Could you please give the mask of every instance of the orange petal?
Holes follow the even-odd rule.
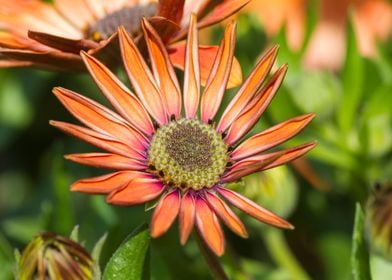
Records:
[[[29,29],[28,33],[28,37],[40,43],[49,47],[57,49],[65,52],[69,52],[77,54],[82,50],[87,50],[96,48],[100,45],[93,41],[85,39],[71,39],[40,32],[30,31]]]
[[[28,67],[32,66],[30,62],[21,61],[9,60],[3,60],[3,58],[0,53],[0,68],[18,67]]]
[[[98,132],[117,139],[129,145],[136,150],[144,150],[149,144],[147,139],[140,133],[134,129],[124,120],[121,117],[105,107],[83,96],[69,90],[62,88],[54,88],[53,92],[66,108],[77,118],[83,123]]]
[[[295,147],[278,151],[276,152],[258,155],[246,158],[234,164],[231,168],[229,172],[225,173],[222,177],[222,182],[230,182],[238,179],[242,177],[250,174],[254,172],[265,170],[284,164],[290,161],[294,160],[303,155],[316,146],[316,142],[310,142],[305,144]]]
[[[196,17],[193,13],[191,16],[189,28],[188,39],[186,45],[184,73],[184,105],[185,113],[187,118],[194,118],[196,114],[198,108],[200,95],[200,74],[199,65],[198,34],[196,26]]]
[[[106,15],[105,6],[105,0],[84,0],[88,6],[90,11],[94,14],[95,18],[102,18]]]
[[[100,62],[95,58],[82,51],[81,55],[90,73],[94,79],[97,85],[105,96],[117,111],[127,120],[137,128],[147,134],[152,136],[154,129],[150,118],[144,107],[133,93],[112,73]]]
[[[121,156],[116,154],[100,153],[84,153],[82,154],[70,154],[65,156],[66,159],[82,164],[100,168],[112,169],[117,170],[144,170],[147,168],[146,163],[130,158]]]
[[[232,123],[237,116],[241,112],[251,99],[259,88],[270,71],[275,61],[278,50],[278,45],[272,48],[264,55],[262,57],[249,76],[238,91],[233,99],[229,103],[221,117],[216,129],[218,132],[222,132],[226,130]]]
[[[159,9],[157,15],[168,19],[178,24],[181,21],[183,13],[184,5],[185,0],[164,0],[159,2]]]
[[[263,168],[262,170],[266,170],[286,163],[294,160],[300,157],[312,149],[317,145],[317,141],[313,141],[296,147],[287,149],[278,152],[284,152],[284,154],[280,156],[274,161]]]
[[[227,26],[216,57],[205,87],[201,100],[201,120],[206,123],[213,119],[220,106],[226,87],[228,80],[232,63],[235,43],[235,29],[236,25],[235,22],[230,22]]]
[[[71,22],[79,28],[84,29],[88,23],[92,23],[95,20],[89,8],[85,3],[85,1],[75,0],[53,0],[54,4],[59,11]]]
[[[236,207],[247,214],[260,221],[280,228],[291,229],[295,228],[289,223],[282,218],[260,206],[255,203],[249,199],[235,192],[228,189],[222,187],[218,187],[217,190],[221,195]]]
[[[165,233],[170,227],[178,214],[180,207],[180,193],[176,190],[167,194],[162,198],[160,200],[153,214],[151,221],[151,236],[155,238]]]
[[[159,16],[153,16],[148,18],[149,23],[153,26],[154,30],[158,33],[162,41],[166,44],[172,38],[173,34],[177,33],[180,28],[178,24],[173,21],[169,20],[166,18]]]
[[[76,27],[59,13],[54,6],[54,5],[40,1],[29,1],[31,3],[26,3],[27,1],[21,1],[25,3],[18,3],[13,8],[12,5],[8,5],[10,9],[7,12],[7,6],[4,11],[4,13],[10,17],[11,21],[15,21],[14,26],[11,26],[11,29],[17,28],[24,29],[26,33],[29,30],[45,30],[45,32],[55,35],[77,39],[83,37],[83,31]],[[2,1],[1,6],[7,5],[9,1]]]
[[[147,20],[143,18],[142,22],[142,26],[151,60],[154,76],[161,91],[169,116],[174,115],[177,119],[180,115],[181,109],[181,96],[178,81],[165,47],[158,35]]]
[[[181,26],[185,27],[187,23],[186,21],[189,17],[190,13],[196,13],[201,20],[198,25],[198,28],[202,28],[222,21],[226,18],[234,14],[249,2],[251,0],[232,0],[220,1],[221,3],[214,6],[209,13],[205,16],[201,15],[204,13],[206,7],[210,4],[211,0],[200,0],[196,1],[186,1],[184,9],[184,13],[183,20]],[[176,41],[183,37],[186,33],[186,29],[184,28],[179,31],[173,39],[173,41]]]
[[[94,131],[80,126],[74,125],[68,123],[56,121],[50,121],[50,124],[60,129],[66,133],[78,138],[90,144],[112,153],[118,154],[123,156],[141,160],[146,160],[146,152],[132,149],[130,146],[123,143],[113,138]]]
[[[196,222],[200,233],[206,243],[210,248],[216,255],[220,256],[224,253],[225,243],[223,233],[218,221],[217,217],[205,201],[200,198],[196,198]]]
[[[28,62],[32,66],[39,68],[41,68],[59,71],[84,71],[85,68],[79,55],[71,53],[67,53],[59,51],[43,52],[38,52],[29,50],[25,50],[5,49],[0,48],[0,56],[8,57],[6,59],[23,62]]]
[[[218,50],[218,46],[205,46],[201,45],[198,50],[199,54],[199,58],[200,76],[201,85],[205,85],[209,75],[215,59]],[[180,69],[184,70],[185,46],[185,40],[170,46],[170,58],[174,66]],[[238,86],[242,83],[242,72],[240,64],[234,56],[232,66],[230,72],[229,80],[227,84],[227,88],[230,88]]]
[[[120,46],[124,64],[129,78],[136,93],[144,106],[160,125],[166,124],[168,120],[165,108],[165,105],[160,92],[152,74],[142,56],[134,43],[123,26],[118,29],[120,41]]]
[[[215,212],[233,232],[244,238],[248,238],[248,234],[243,224],[237,216],[219,197],[212,193],[207,191],[206,193],[205,191],[207,202],[208,202],[210,206]]]
[[[286,121],[272,127],[249,138],[242,143],[230,154],[230,158],[236,161],[255,154],[262,152],[286,141],[291,138],[297,134],[308,125],[311,120],[315,117],[315,114],[312,113],[300,116],[299,116]]]
[[[5,48],[18,49],[22,49],[26,48],[26,44],[22,42],[25,40],[20,40],[18,36],[7,32],[5,31],[1,31],[0,29],[0,46]]]
[[[71,185],[71,191],[76,191],[85,193],[96,194],[104,194],[109,193],[117,189],[126,185],[133,179],[137,177],[143,177],[150,176],[146,173],[134,171],[121,171],[118,172],[107,174],[96,177],[89,178],[83,179],[77,181]]]
[[[140,178],[136,177],[130,181],[127,185],[122,188],[115,190],[109,194],[107,198],[107,202],[112,204],[119,205],[132,205],[144,203],[154,199],[160,195],[164,190],[165,188],[160,180],[155,178]]]
[[[275,94],[279,88],[287,71],[287,65],[283,65],[271,78],[265,86],[257,93],[253,99],[242,111],[230,127],[227,135],[225,138],[225,142],[230,145],[234,144],[252,128],[271,101]]]
[[[259,170],[263,170],[263,168],[273,162],[281,156],[285,152],[279,151],[279,152],[268,154],[264,154],[251,157],[237,162],[232,166],[229,169],[221,178],[221,181],[225,183],[235,181],[245,176],[255,172]]]
[[[192,13],[196,14],[197,16],[201,16],[201,15],[205,10],[209,3],[210,5],[211,0],[205,0],[191,1],[187,0],[184,5],[184,9],[181,25],[187,27],[189,22],[188,23],[190,17]],[[186,27],[183,31],[186,33]]]
[[[198,25],[198,28],[203,28],[214,24],[222,21],[226,18],[232,15],[238,11],[247,4],[251,0],[228,0],[224,1],[220,4],[216,5],[206,16],[202,18]]]
[[[195,220],[195,200],[193,196],[188,191],[183,197],[181,202],[181,206],[179,216],[179,223],[180,241],[183,246],[186,243],[193,228]]]

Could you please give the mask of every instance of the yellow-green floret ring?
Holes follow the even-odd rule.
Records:
[[[228,147],[224,142],[221,135],[216,132],[214,128],[197,120],[191,119],[182,119],[173,121],[158,129],[152,138],[148,152],[149,169],[158,175],[166,185],[186,190],[190,188],[195,190],[199,190],[203,188],[212,188],[215,184],[219,182],[220,175],[224,172],[229,159],[228,154]]]

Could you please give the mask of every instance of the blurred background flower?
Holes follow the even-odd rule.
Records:
[[[246,11],[256,15],[262,23],[267,35],[271,38],[277,34],[281,29],[285,27],[287,42],[291,49],[295,51],[305,48],[303,65],[309,69],[330,69],[335,70],[340,69],[344,61],[346,48],[346,32],[349,19],[352,22],[360,54],[367,57],[373,57],[377,54],[376,49],[378,41],[386,41],[392,32],[392,4],[385,0],[367,0],[363,1],[353,0],[324,0],[318,1],[296,0],[292,1],[286,0],[271,1],[261,0],[253,1],[246,7]],[[311,29],[307,23],[313,20],[317,22]]]
[[[149,18],[165,44],[171,51],[171,56],[176,66],[183,68],[183,55],[186,43],[180,41],[185,36],[187,28],[189,15],[194,12],[199,18],[199,28],[207,27],[223,20],[243,7],[250,0],[236,0],[216,1],[206,0],[198,2],[180,0],[116,1],[90,1],[78,0],[74,1],[58,0],[48,3],[39,0],[25,1],[6,1],[0,1],[0,67],[25,67],[30,66],[59,71],[83,71],[85,68],[79,55],[80,51],[86,51],[108,64],[113,66],[121,63],[117,56],[119,51],[118,46],[117,28],[123,24],[127,31],[138,42],[142,36],[140,21],[143,17]],[[216,54],[217,46],[210,46],[200,48],[202,81],[205,81],[212,63],[212,59]],[[237,61],[233,66],[233,71],[229,87],[241,84],[241,71]],[[146,47],[143,43],[139,47]]]

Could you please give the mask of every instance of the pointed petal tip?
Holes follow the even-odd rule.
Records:
[[[295,229],[295,226],[289,223],[287,227],[286,228],[286,229],[293,230]]]
[[[308,113],[304,115],[305,117],[311,119],[309,120],[313,120],[316,116],[316,113],[312,112]]]
[[[151,226],[151,222],[150,224],[150,228],[149,226],[150,231],[150,235],[152,238],[156,238],[160,237],[163,233],[162,231],[161,233],[156,230],[153,230],[155,229]]]
[[[81,50],[80,53],[79,53],[82,58],[91,56],[86,52],[87,51]]]
[[[62,156],[64,157],[64,158],[68,160],[71,160],[72,158],[72,154],[67,154]]]
[[[120,42],[126,38],[127,38],[128,35],[126,30],[124,26],[122,25],[120,25],[117,30],[119,37]]]
[[[189,236],[183,237],[181,235],[180,240],[180,244],[183,246],[186,244],[189,238]]]
[[[218,249],[215,251],[214,251],[217,256],[219,257],[223,256],[223,255],[225,251],[224,245],[223,247]]]

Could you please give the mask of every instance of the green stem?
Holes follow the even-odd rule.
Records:
[[[291,251],[287,243],[281,230],[271,228],[264,231],[263,235],[267,248],[270,253],[276,264],[285,269],[290,275],[293,279],[304,280],[311,279],[301,266]]]
[[[194,233],[195,239],[200,251],[206,262],[214,279],[221,280],[227,280],[229,279],[222,267],[217,256],[210,250],[197,230],[194,230]]]

